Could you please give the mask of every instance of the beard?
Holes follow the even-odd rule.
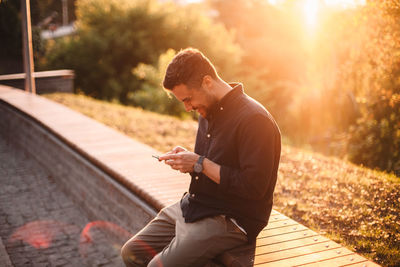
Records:
[[[208,120],[212,118],[213,114],[217,108],[219,100],[213,95],[207,95],[206,99],[207,101],[207,106],[204,106],[205,113],[206,113],[204,117]]]

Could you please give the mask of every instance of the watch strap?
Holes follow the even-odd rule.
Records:
[[[194,172],[199,173],[201,173],[203,170],[203,162],[205,157],[204,156],[200,156],[197,161],[194,165]]]
[[[203,162],[205,158],[205,156],[200,156],[197,162],[202,166],[203,166]]]

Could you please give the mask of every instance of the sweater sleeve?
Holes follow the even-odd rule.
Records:
[[[280,148],[277,147],[280,142],[280,135],[273,123],[267,116],[257,115],[248,120],[239,127],[237,141],[239,165],[239,169],[226,166],[221,166],[220,173],[220,187],[225,191],[245,199],[262,199],[268,190],[269,186],[273,186],[276,174],[276,153],[279,153]]]

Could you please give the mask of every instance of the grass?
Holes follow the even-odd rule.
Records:
[[[83,95],[65,94],[59,93],[43,95],[47,98],[62,104],[70,108],[86,115],[115,129],[139,141],[149,145],[160,151],[166,151],[171,149],[179,141],[181,145],[189,149],[193,150],[194,146],[195,135],[197,130],[197,123],[192,120],[182,120],[169,116],[147,111],[140,108],[130,107],[112,103],[96,100]]]
[[[281,161],[277,186],[275,192],[275,209],[325,236],[382,265],[391,267],[400,266],[400,178],[393,175],[357,166],[342,160],[284,145],[282,149]],[[58,93],[44,96],[50,99],[56,101],[97,120],[163,152],[169,150],[176,145],[181,145],[192,150],[194,145],[197,123],[190,120],[183,120],[138,109],[100,101],[82,95],[62,94]]]

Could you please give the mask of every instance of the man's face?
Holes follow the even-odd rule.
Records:
[[[212,93],[209,89],[205,89],[202,85],[199,89],[189,89],[185,84],[181,84],[176,86],[172,89],[172,92],[179,101],[183,102],[185,108],[188,112],[193,110],[198,112],[202,117],[206,118],[209,113],[211,109],[218,101],[216,97]]]

